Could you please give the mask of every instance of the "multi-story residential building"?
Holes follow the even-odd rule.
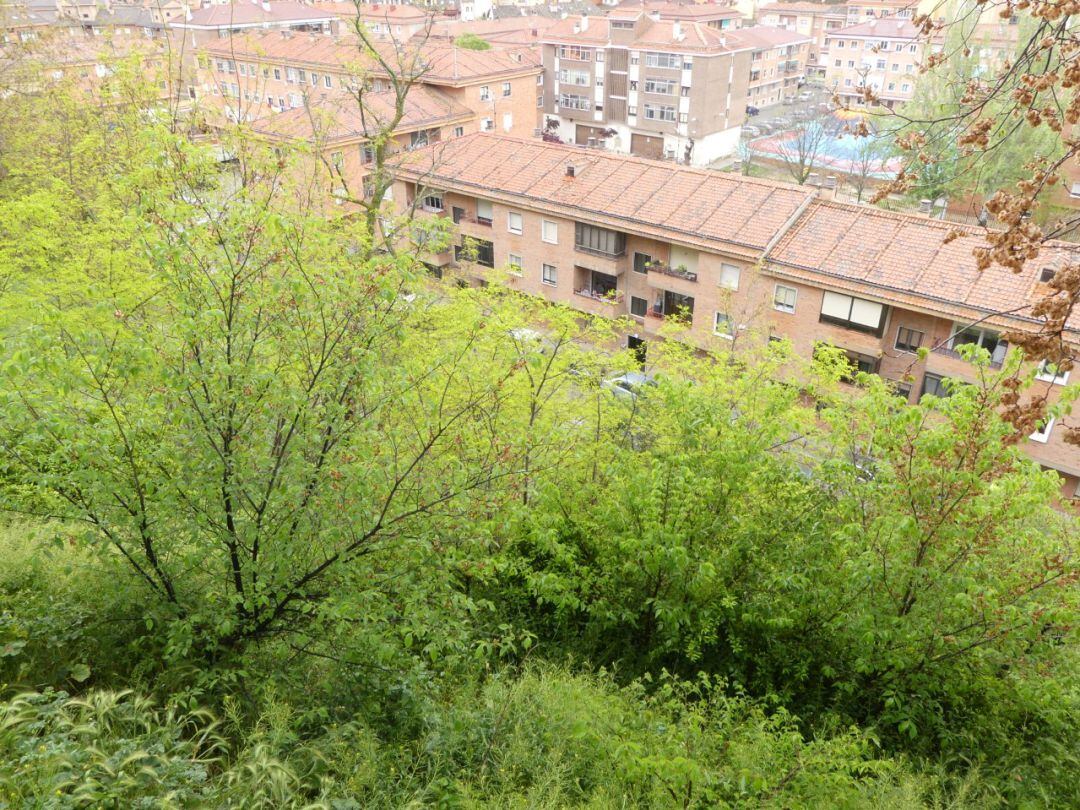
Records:
[[[881,19],[891,17],[910,19],[917,13],[919,3],[918,0],[848,0],[847,5],[847,25],[854,25],[873,19]]]
[[[220,2],[216,0],[198,9],[189,11],[183,16],[171,21],[170,27],[184,33],[187,42],[197,47],[216,39],[224,38],[237,34],[269,29],[302,32],[330,33],[336,23],[337,17],[332,13],[292,0],[264,0],[254,3],[247,0]]]
[[[841,3],[828,4],[819,2],[778,2],[762,6],[759,11],[759,25],[793,31],[811,38],[807,59],[807,72],[811,75],[824,75],[828,56],[826,41],[828,35],[847,26],[847,8]]]
[[[883,106],[891,108],[912,98],[925,46],[911,20],[891,15],[883,19],[874,19],[836,31],[826,37],[829,63],[826,68],[826,84],[846,103],[857,107],[865,104],[862,88],[870,87]]]
[[[560,22],[557,18],[534,15],[521,15],[495,19],[467,22],[456,20],[437,20],[426,34],[427,39],[440,39],[452,41],[462,35],[467,33],[476,35],[495,48],[539,47],[547,30]]]
[[[553,122],[561,139],[582,144],[597,144],[615,151],[656,158],[669,158],[704,166],[734,151],[745,116],[750,50],[729,45],[726,32],[702,24],[661,20],[644,12],[614,10],[605,17],[568,17],[549,29],[543,41],[545,129]]]
[[[809,50],[812,41],[809,36],[792,31],[762,26],[754,26],[730,31],[727,36],[729,44],[738,47],[751,48],[751,56],[747,103],[758,108],[764,108],[793,98],[805,80]]]
[[[697,23],[720,30],[727,30],[738,28],[742,21],[742,14],[732,5],[710,2],[673,2],[669,0],[628,0],[618,5],[618,11],[623,12],[641,11],[663,20],[676,20],[689,23]]]
[[[359,46],[358,40],[349,36],[334,37],[314,34],[296,34],[286,31],[243,36],[210,43],[204,49],[196,96],[201,99],[223,98],[223,86],[234,100],[240,98],[239,110],[254,101],[268,111],[278,112],[304,106],[307,97],[365,82],[375,90],[390,90],[385,70]],[[533,136],[538,123],[538,79],[542,69],[533,51],[526,49],[496,49],[477,51],[459,48],[443,41],[420,44],[415,51],[390,43],[380,46],[385,59],[399,74],[415,71],[416,85],[438,89],[452,101],[475,114],[479,129],[514,135]]]
[[[1000,368],[1010,350],[1002,333],[1038,329],[1038,321],[1021,307],[1041,298],[1056,268],[1080,260],[1078,247],[1056,242],[1020,274],[996,267],[979,271],[971,251],[985,240],[981,230],[916,216],[821,200],[805,187],[726,174],[565,145],[477,134],[406,154],[398,164],[393,202],[404,206],[422,195],[424,211],[456,222],[456,248],[426,258],[435,270],[477,280],[500,279],[514,288],[588,313],[625,319],[629,346],[656,338],[661,325],[675,318],[683,325],[679,338],[702,348],[738,350],[775,337],[788,338],[799,356],[810,357],[822,342],[844,350],[855,367],[893,381],[898,392],[913,401],[927,393],[947,395],[944,378],[975,382],[980,370],[965,359],[960,347],[973,343],[989,351],[991,368]],[[1027,441],[1027,452],[1040,464],[1062,475],[1067,497],[1080,496],[1080,454],[1049,421]],[[1069,375],[1040,374],[1033,392],[1055,401]],[[1069,323],[1069,341],[1080,344],[1080,315]]]

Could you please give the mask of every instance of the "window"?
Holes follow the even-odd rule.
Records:
[[[735,324],[730,315],[720,312],[714,312],[714,334],[727,339],[733,339],[735,335]]]
[[[512,212],[508,212],[508,231],[515,234],[523,234],[523,221],[521,213]]]
[[[595,61],[602,64],[605,60],[605,55],[603,50],[597,50]]]
[[[1052,268],[1041,268],[1039,279],[1039,283],[1048,283],[1054,278],[1056,271]],[[1074,189],[1078,184],[1074,184]]]
[[[637,107],[631,104],[628,108],[628,116],[637,116]]]
[[[491,101],[491,95],[489,86],[485,85],[479,88],[480,96],[480,101]]]
[[[679,113],[679,122],[683,124],[688,123],[688,113]]]
[[[740,277],[741,272],[739,267],[731,264],[723,263],[721,267],[719,282],[720,287],[731,290],[738,290]]]
[[[902,326],[898,328],[895,344],[895,348],[900,351],[915,353],[921,345],[924,335],[923,331],[919,331]]]
[[[542,283],[553,286],[557,286],[557,269],[555,266],[548,264],[542,264]]]
[[[476,216],[479,224],[487,225],[491,225],[493,221],[493,206],[490,200],[477,199],[476,204]]]
[[[1074,181],[1071,186],[1069,192],[1070,196],[1080,197],[1080,181]]]
[[[646,119],[667,121],[672,122],[676,121],[676,110],[674,106],[664,105],[654,105],[646,103],[644,106],[644,116]]]
[[[819,320],[857,331],[866,332],[880,337],[883,331],[888,309],[884,305],[832,292],[824,292]]]
[[[645,66],[672,69],[679,69],[682,64],[682,60],[678,54],[665,53],[647,52],[645,56]]]
[[[460,137],[464,135],[464,126],[458,126],[453,129],[453,137]]]
[[[992,365],[1000,365],[1004,360],[1008,347],[1007,342],[1003,340],[999,334],[990,330],[974,327],[966,327],[960,324],[954,324],[953,333],[948,342],[948,348],[954,352],[961,346],[969,344],[976,345],[990,352]]]
[[[648,304],[647,300],[639,297],[631,296],[630,303],[630,310],[632,315],[636,317],[645,317],[648,309]]]
[[[944,384],[944,379],[942,376],[930,373],[925,373],[920,398],[927,394],[942,398],[950,397],[950,392]]]
[[[286,81],[289,83],[297,83],[298,77],[297,70],[293,68],[286,68]]]
[[[344,164],[344,157],[342,151],[336,151],[331,154],[331,163],[334,169],[339,173],[343,172]]]
[[[275,81],[276,80],[280,81],[281,79],[281,70],[278,68],[274,68],[273,73]]]
[[[558,227],[556,222],[547,220],[543,220],[542,223],[541,235],[544,242],[552,244],[557,244],[558,240]]]
[[[647,273],[648,266],[653,260],[650,255],[640,252],[635,252],[634,255],[633,270],[638,273],[645,274]]]
[[[584,87],[590,85],[590,73],[585,70],[560,69],[558,73],[558,79],[561,84],[570,84]]]
[[[429,141],[429,134],[427,130],[421,130],[410,133],[410,148],[418,148],[428,145]]]
[[[455,260],[474,261],[478,264],[490,268],[494,268],[494,253],[492,241],[466,238],[461,245],[455,246]]]
[[[361,159],[363,164],[369,164],[375,161],[375,148],[364,144],[360,149],[361,153]]]
[[[1043,422],[1029,437],[1031,440],[1042,443],[1045,443],[1049,440],[1055,420],[1053,417],[1048,417]]]
[[[622,256],[625,252],[625,234],[581,223],[575,223],[575,248],[586,252],[609,256]]]
[[[1048,363],[1045,360],[1040,363],[1036,372],[1036,379],[1053,384],[1064,385],[1068,382],[1069,371],[1058,373],[1056,366]]]
[[[494,130],[494,123],[493,119],[489,118],[482,118],[481,121],[481,131],[487,132]]]
[[[588,97],[573,94],[561,93],[559,97],[559,107],[565,109],[571,109],[587,111],[591,109],[592,103]]]
[[[515,275],[523,275],[523,265],[521,255],[510,253],[508,256],[508,268],[511,273]]]
[[[507,97],[511,96],[512,90],[512,86],[510,82],[504,82],[502,85],[502,96]]]
[[[541,109],[544,105],[544,95],[545,94],[541,93],[537,95],[537,107]]]
[[[503,114],[503,127],[504,131],[508,132],[512,130],[513,126],[513,120],[512,113],[508,112]]]
[[[568,59],[576,61],[593,61],[592,49],[574,45],[563,45],[559,47],[559,59]]]
[[[884,70],[886,67],[886,60],[882,59],[878,59],[880,60],[876,60],[876,69],[880,70]]]
[[[797,289],[783,285],[777,284],[774,290],[774,309],[784,312],[791,313],[795,312],[797,297]]]
[[[310,82],[312,86],[317,86],[319,81],[319,74],[314,72],[310,73]]]
[[[646,79],[644,90],[647,93],[662,94],[669,95],[673,94],[676,84],[674,80],[656,79]]]
[[[326,88],[332,88],[332,79],[331,75],[327,74],[328,75],[324,75],[323,81]]]
[[[630,20],[610,20],[609,27],[614,30],[632,30],[634,26],[634,22]]]
[[[428,193],[422,198],[421,205],[424,210],[436,212],[441,212],[444,210],[443,203],[443,197],[442,192],[437,192],[433,191]]]

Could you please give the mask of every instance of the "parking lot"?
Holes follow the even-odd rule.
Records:
[[[830,93],[822,84],[808,83],[801,88],[799,93],[792,101],[773,105],[760,111],[755,115],[748,115],[746,122],[742,128],[742,138],[747,140],[788,130],[802,122],[815,119],[827,113],[831,108]]]

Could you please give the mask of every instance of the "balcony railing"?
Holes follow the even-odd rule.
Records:
[[[614,304],[621,302],[623,298],[623,292],[615,290],[602,292],[588,288],[574,289],[574,292],[577,295],[601,302],[601,303]]]
[[[649,272],[656,272],[671,277],[682,279],[691,282],[698,282],[698,274],[680,267],[673,267],[667,264],[660,262],[651,262],[645,266]]]
[[[575,250],[588,254],[604,258],[615,260],[626,255],[625,248],[617,252],[613,253],[589,247],[575,243]]]
[[[969,360],[960,352],[950,347],[946,343],[932,347],[931,351],[935,354],[967,362]],[[1000,369],[1003,365],[1005,357],[1005,350],[999,351],[995,351],[992,355],[988,366],[993,369]]]
[[[470,223],[488,227],[492,227],[492,219],[481,217],[461,216],[458,221],[460,223]]]

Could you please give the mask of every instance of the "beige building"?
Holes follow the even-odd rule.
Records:
[[[662,20],[644,12],[615,10],[605,17],[568,17],[546,31],[543,50],[545,130],[554,127],[562,141],[603,146],[613,151],[705,165],[734,151],[745,116],[751,48],[730,44],[728,32],[698,23]]]
[[[830,4],[815,2],[781,2],[766,4],[759,9],[758,22],[763,26],[791,31],[810,38],[806,62],[808,75],[824,75],[827,62],[828,50],[826,44],[827,35],[847,26],[847,8],[841,3]]]
[[[747,103],[760,109],[791,100],[805,81],[811,38],[797,32],[762,26],[755,26],[731,31],[726,35],[730,45],[751,49],[747,98]]]
[[[975,382],[979,370],[964,359],[960,347],[973,343],[987,350],[992,367],[1000,367],[1010,350],[1003,332],[1038,329],[1038,322],[1021,305],[1039,300],[1056,268],[1080,260],[1076,245],[1055,242],[1020,275],[997,267],[979,271],[971,251],[984,240],[980,230],[875,208],[821,201],[807,188],[564,145],[478,134],[407,154],[398,168],[393,200],[401,207],[423,197],[425,215],[448,217],[457,227],[457,247],[426,259],[435,272],[475,283],[496,278],[522,291],[593,314],[622,319],[631,346],[656,339],[661,326],[675,319],[683,328],[682,339],[703,348],[732,349],[777,337],[789,338],[798,354],[809,358],[822,342],[844,349],[854,367],[890,379],[911,402],[928,393],[946,395],[945,378]],[[1050,421],[1024,445],[1033,460],[1063,476],[1066,496],[1074,497],[1080,484],[1080,450],[1063,442],[1063,431]],[[1035,392],[1055,401],[1069,375],[1039,374]],[[1079,314],[1069,323],[1069,340],[1080,343]]]
[[[881,104],[889,109],[912,99],[925,46],[914,25],[906,18],[892,16],[882,19],[874,19],[841,29],[825,37],[829,60],[825,71],[826,85],[835,92],[846,105],[862,107],[865,103],[863,87],[869,87]]]

